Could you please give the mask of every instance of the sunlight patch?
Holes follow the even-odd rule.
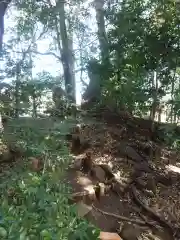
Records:
[[[180,168],[172,165],[168,165],[167,167],[166,165],[166,169],[169,171],[174,171],[172,172],[180,173]]]

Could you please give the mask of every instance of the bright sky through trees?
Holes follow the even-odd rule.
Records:
[[[61,65],[55,58],[55,57],[47,55],[40,55],[38,53],[35,59],[33,59],[34,63],[34,67],[32,73],[34,77],[38,72],[42,72],[44,70],[50,73],[54,76],[60,76],[64,73],[63,72]],[[4,41],[5,43],[10,39],[12,35],[9,31],[16,23],[15,18],[19,13],[11,6],[8,10],[5,16],[5,26]],[[45,39],[38,41],[37,40],[38,52],[39,52],[43,53],[48,52],[49,46],[51,39],[47,37]],[[80,104],[81,100],[82,86],[82,84],[80,80],[80,73],[76,73],[76,96],[77,104]],[[94,26],[93,21],[88,21],[90,26]],[[1,61],[0,64],[1,70],[3,67],[3,61]],[[74,44],[74,48],[76,49],[79,47]],[[94,15],[94,12],[92,12],[92,15],[95,21]],[[13,56],[17,57],[16,53],[13,53]],[[11,81],[8,79],[4,80],[7,81]],[[20,46],[23,44],[19,42]],[[17,45],[17,51],[19,50]],[[88,81],[88,79],[85,80]]]

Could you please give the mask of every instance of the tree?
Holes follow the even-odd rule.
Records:
[[[0,52],[2,53],[3,35],[4,35],[4,16],[7,8],[11,1],[12,0],[5,0],[7,1],[1,0],[0,1]]]
[[[116,8],[113,13],[111,12],[108,16],[109,25],[107,34],[110,44],[109,48],[113,74],[109,77],[109,81],[104,82],[104,93],[107,98],[113,100],[116,106],[121,106],[126,105],[130,112],[136,112],[139,107],[146,109],[146,112],[151,109],[151,118],[154,119],[156,111],[160,102],[164,96],[168,93],[168,89],[175,79],[173,78],[174,72],[179,63],[179,42],[178,38],[179,34],[178,29],[178,21],[179,11],[173,3],[171,2],[166,3],[163,11],[160,7],[160,3],[149,1],[145,2],[140,0],[138,1],[124,1],[119,4],[120,8]],[[107,71],[104,72],[108,75]]]
[[[32,54],[32,59],[36,54],[42,54],[53,55],[59,62],[62,65],[63,73],[58,79],[64,79],[64,85],[60,86],[65,90],[65,96],[70,97],[70,101],[74,101],[75,97],[75,65],[80,66],[81,76],[81,81],[84,82],[82,73],[87,72],[90,80],[90,83],[83,96],[84,100],[92,100],[99,103],[103,101],[107,104],[114,105],[116,109],[125,109],[132,113],[140,115],[148,114],[152,120],[155,119],[165,96],[171,92],[171,98],[175,97],[176,89],[178,88],[177,79],[174,74],[178,75],[176,70],[179,64],[179,8],[172,2],[163,3],[150,0],[145,2],[141,0],[135,1],[129,1],[105,2],[102,0],[96,0],[89,4],[83,3],[81,1],[69,2],[56,1],[53,5],[49,0],[41,2],[33,0],[31,5],[28,0],[16,2],[16,7],[21,14],[17,28],[26,39],[30,39],[34,30],[32,31],[34,24],[38,23],[42,31],[39,38],[49,36],[54,44],[50,44],[48,51],[43,53],[39,53],[36,49],[29,49]],[[94,9],[96,15],[97,33],[86,26],[85,20],[92,19],[89,9]],[[80,49],[74,50],[73,42],[78,38]],[[173,116],[175,102],[171,100],[171,111]],[[99,50],[95,45],[99,40]],[[38,39],[36,32],[34,43]]]

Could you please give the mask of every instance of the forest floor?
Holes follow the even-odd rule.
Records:
[[[25,126],[18,122],[19,126],[15,134],[6,135],[5,139],[9,146],[13,146],[20,139],[24,138],[28,139],[28,147],[31,144],[36,147],[27,148],[25,158],[31,159],[31,169],[36,172],[43,171],[44,159],[46,159],[46,165],[51,159],[56,167],[63,164],[57,161],[59,156],[63,155],[66,150],[60,151],[62,144],[59,140],[63,136],[67,137],[71,154],[72,162],[71,160],[63,167],[67,169],[64,181],[69,183],[73,191],[69,204],[75,204],[79,215],[95,225],[102,231],[118,233],[123,240],[135,240],[139,239],[150,240],[161,240],[180,239],[180,196],[179,192],[180,180],[180,153],[159,142],[150,141],[150,133],[144,125],[128,124],[133,121],[126,116],[125,121],[114,122],[109,120],[105,122],[96,119],[91,121],[84,121],[82,124],[72,127],[72,123],[59,126],[57,121],[55,124],[59,130],[57,131],[56,127],[50,128],[54,123],[49,122],[43,126],[40,120],[39,125],[34,123],[25,132]],[[18,164],[24,157],[22,153],[13,148],[9,151],[3,141],[1,145],[1,158],[0,170],[1,176],[0,191],[4,193],[8,186],[8,195],[14,194],[10,183],[10,179],[16,185],[20,178],[12,177],[11,169],[18,168]],[[38,131],[34,132],[34,126],[42,132],[45,130],[46,139],[46,145],[40,144],[44,141],[45,136]],[[61,171],[58,171],[54,180],[59,182]],[[22,191],[23,186],[21,186],[21,192],[25,199],[27,189]],[[53,197],[45,194],[44,199]],[[50,150],[47,145],[55,155],[49,154]],[[9,127],[8,132],[14,132]],[[18,227],[14,226],[12,233]],[[27,161],[26,168],[30,163]],[[20,140],[18,144],[23,144]],[[34,191],[31,185],[31,191]],[[58,235],[60,239],[64,239]]]
[[[84,217],[104,231],[118,233],[123,240],[150,239],[168,240],[173,239],[180,239],[180,195],[179,191],[180,181],[180,152],[174,151],[164,144],[150,141],[150,132],[146,127],[140,126],[136,129],[131,123],[129,128],[127,115],[126,120],[116,124],[112,121],[84,124],[78,126],[72,130],[72,135],[69,136],[74,161],[68,171],[68,179],[73,188],[73,193],[72,201],[77,203],[79,211],[79,215]]]

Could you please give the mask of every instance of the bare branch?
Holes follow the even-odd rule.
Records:
[[[81,80],[82,84],[87,87],[88,87],[89,83],[88,85],[82,78]]]
[[[42,53],[37,51],[33,51],[31,52],[36,54],[43,55],[49,55],[53,56],[59,60],[60,61],[62,61],[61,57],[52,52],[48,52]]]
[[[36,40],[36,41],[40,40],[42,36],[48,32],[48,28],[45,26],[44,25],[43,30],[39,36]],[[38,32],[38,29],[37,30]]]
[[[61,61],[61,57],[60,57],[54,53],[52,52],[46,52],[44,53],[29,49],[28,51],[24,51],[27,53],[29,53],[29,52],[41,55],[49,55],[53,56],[59,60],[60,61]],[[23,54],[24,52],[20,51],[14,51],[14,52],[19,54]]]
[[[96,41],[97,41],[98,38],[95,39],[91,41],[82,47],[84,48],[89,46]],[[82,48],[76,48],[78,49],[74,49],[73,52],[82,51]]]

